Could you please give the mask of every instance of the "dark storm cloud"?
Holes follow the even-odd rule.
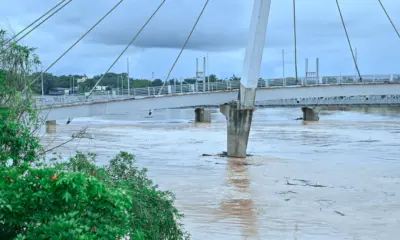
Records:
[[[231,1],[229,5],[224,1],[210,1],[210,2],[188,44],[187,49],[215,51],[222,50],[222,51],[236,49],[242,47],[246,43],[246,38],[243,33],[247,31],[248,21],[244,21],[246,14],[248,19],[251,7],[245,5],[243,1]],[[205,1],[197,1],[179,0],[177,1],[167,1],[162,8],[149,24],[142,34],[137,40],[134,45],[138,47],[151,48],[178,48],[182,47]],[[121,11],[121,14],[117,14],[113,17],[113,21],[109,21],[103,24],[102,28],[89,37],[90,41],[98,43],[102,43],[110,45],[125,45],[136,33],[158,5],[159,1],[152,1],[152,3],[140,4],[137,2],[130,2],[126,4],[129,11]]]

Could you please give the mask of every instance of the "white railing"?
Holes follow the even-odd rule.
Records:
[[[66,95],[56,96],[52,96],[48,95],[44,96],[40,96],[36,97],[36,106],[45,106],[64,105],[81,103],[88,102],[92,102],[107,101],[120,99],[129,98],[129,96],[117,95],[113,95],[106,92],[104,93],[98,93],[92,94],[87,100],[85,95],[83,94]]]
[[[205,89],[202,83],[197,84],[179,83],[175,85],[169,85],[162,87],[131,88],[128,95],[128,89],[117,89],[112,91],[100,92],[94,92],[86,101],[86,96],[83,94],[55,96],[40,96],[36,98],[36,105],[39,107],[60,105],[77,104],[87,102],[93,102],[117,100],[133,98],[155,97],[159,96],[175,94],[190,94],[202,92],[212,92],[238,89],[240,86],[240,81],[219,81],[205,84]],[[299,78],[297,82],[294,78],[278,79],[271,79],[259,80],[258,85],[259,88],[272,87],[287,87],[311,85],[354,84],[365,84],[391,82],[400,82],[400,75],[395,75],[364,75],[361,80],[356,76],[327,76],[321,77],[317,80],[312,80],[303,78]]]
[[[254,103],[257,106],[280,107],[312,106],[400,106],[400,95],[374,95],[370,96],[361,96],[343,97],[339,96],[335,97],[325,97],[303,98],[280,99],[274,100],[262,101]]]

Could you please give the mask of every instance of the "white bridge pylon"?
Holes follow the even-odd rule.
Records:
[[[240,96],[240,108],[244,109],[253,108],[258,80],[260,75],[260,71],[264,48],[267,28],[269,15],[270,11],[271,0],[254,0],[253,6],[253,10],[251,19],[249,36],[247,46],[245,52],[245,56],[242,73],[241,79]]]

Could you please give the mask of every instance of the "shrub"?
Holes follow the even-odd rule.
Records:
[[[39,62],[33,48],[23,47],[13,43],[8,53],[2,44],[5,38],[5,32],[0,30],[0,223],[0,240],[44,239],[76,239],[83,240],[108,239],[112,240],[129,238],[134,240],[151,239],[185,239],[190,238],[179,222],[183,215],[174,207],[174,196],[168,191],[162,191],[146,176],[147,170],[135,168],[135,157],[131,154],[122,152],[112,159],[108,166],[100,167],[95,164],[96,154],[91,153],[86,155],[78,152],[75,156],[64,162],[52,161],[49,165],[39,159],[44,155],[38,138],[32,133],[39,128],[37,112],[33,109],[29,89],[24,89],[24,82],[31,83],[26,77]]]
[[[129,233],[128,218],[127,212],[131,205],[130,199],[122,190],[108,187],[95,178],[79,172],[59,172],[54,168],[34,169],[30,168],[26,170],[16,167],[3,167],[0,171],[0,215],[1,222],[0,232],[7,235],[12,238],[20,234],[28,239],[120,239]]]
[[[14,166],[9,167],[5,166],[0,167],[0,239],[13,239],[18,236],[22,239],[81,239],[121,239],[129,235],[133,239],[188,239],[189,237],[179,222],[182,216],[177,209],[173,206],[174,198],[170,192],[159,190],[146,175],[146,170],[140,170],[134,166],[134,156],[126,152],[122,152],[110,161],[110,165],[105,167],[96,167],[95,162],[95,154],[86,155],[79,153],[68,161],[63,163],[56,162],[41,168],[22,167]]]
[[[38,160],[41,149],[38,138],[30,134],[30,129],[26,127],[20,123],[15,121],[9,121],[6,119],[0,117],[0,165],[4,166],[11,160],[14,166],[20,165],[22,163],[32,163]]]

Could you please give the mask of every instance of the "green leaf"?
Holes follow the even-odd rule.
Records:
[[[73,198],[72,197],[71,195],[67,190],[63,195],[62,199],[63,199],[68,203],[69,200]]]

